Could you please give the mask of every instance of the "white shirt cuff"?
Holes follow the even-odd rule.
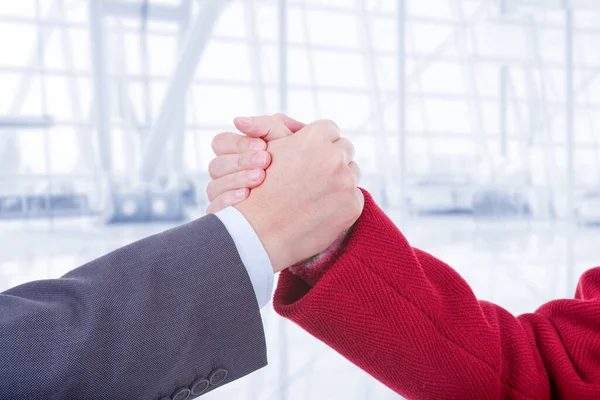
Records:
[[[270,300],[273,288],[274,280],[274,276],[273,269],[268,256],[258,236],[250,224],[245,218],[242,213],[233,207],[228,207],[214,214],[223,222],[234,242],[240,257],[248,273],[260,308],[264,307]]]

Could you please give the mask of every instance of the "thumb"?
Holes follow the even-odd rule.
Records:
[[[273,118],[279,121],[285,125],[292,133],[296,133],[298,131],[302,129],[306,126],[306,124],[296,120],[284,114],[280,113],[273,114]]]
[[[234,124],[238,130],[249,137],[260,138],[269,141],[289,136],[294,133],[286,125],[286,120],[272,116],[256,116],[254,117],[238,117],[234,119]],[[289,118],[296,123],[291,127],[297,128],[298,122],[293,120]]]

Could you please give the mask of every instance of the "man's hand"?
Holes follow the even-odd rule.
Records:
[[[271,159],[270,154],[266,152],[267,146],[266,142],[291,135],[306,126],[302,123],[282,114],[276,114],[272,116],[239,117],[234,120],[235,127],[247,136],[229,132],[224,132],[217,135],[212,142],[212,147],[216,156],[209,165],[209,174],[213,180],[208,185],[206,191],[210,203],[207,209],[207,213],[214,213],[226,207],[235,205],[246,199],[251,189],[260,185],[264,181],[266,168],[270,165]]]
[[[293,135],[269,142],[269,151],[272,157],[272,161],[263,184],[253,189],[252,194],[247,200],[236,205],[237,209],[245,216],[262,242],[276,272],[307,259],[329,247],[343,232],[351,227],[361,214],[364,200],[358,186],[361,171],[353,160],[354,148],[350,141],[340,137],[339,129],[335,123],[323,120],[312,123]]]

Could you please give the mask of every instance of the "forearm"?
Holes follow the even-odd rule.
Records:
[[[533,393],[540,398],[548,398],[550,387],[542,359],[533,344],[532,326],[522,323],[504,310],[492,304],[478,301],[465,281],[448,266],[426,253],[412,248],[394,225],[368,197],[363,215],[356,224],[347,247],[313,288],[291,273],[282,274],[275,299],[276,310],[334,348],[350,360],[399,393],[410,398],[497,398],[501,397],[524,398]]]
[[[199,376],[206,376],[217,366],[228,367],[230,381],[267,364],[261,320],[251,284],[227,233],[215,217],[211,216],[132,244],[91,262],[58,279],[34,282],[17,287],[0,294],[0,353],[4,357],[0,362],[0,398],[26,397],[32,399],[84,398],[88,399],[123,398],[156,398],[193,383]]]

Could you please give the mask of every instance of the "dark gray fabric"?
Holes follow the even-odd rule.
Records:
[[[135,399],[156,400],[164,396],[169,397],[203,379],[215,382],[226,376],[223,381],[209,387],[204,393],[241,377],[266,365],[266,349],[262,322],[252,285],[231,238],[219,219],[211,215],[124,247],[74,270],[59,279],[31,282],[0,293],[0,399],[49,400],[53,399],[104,400]]]

